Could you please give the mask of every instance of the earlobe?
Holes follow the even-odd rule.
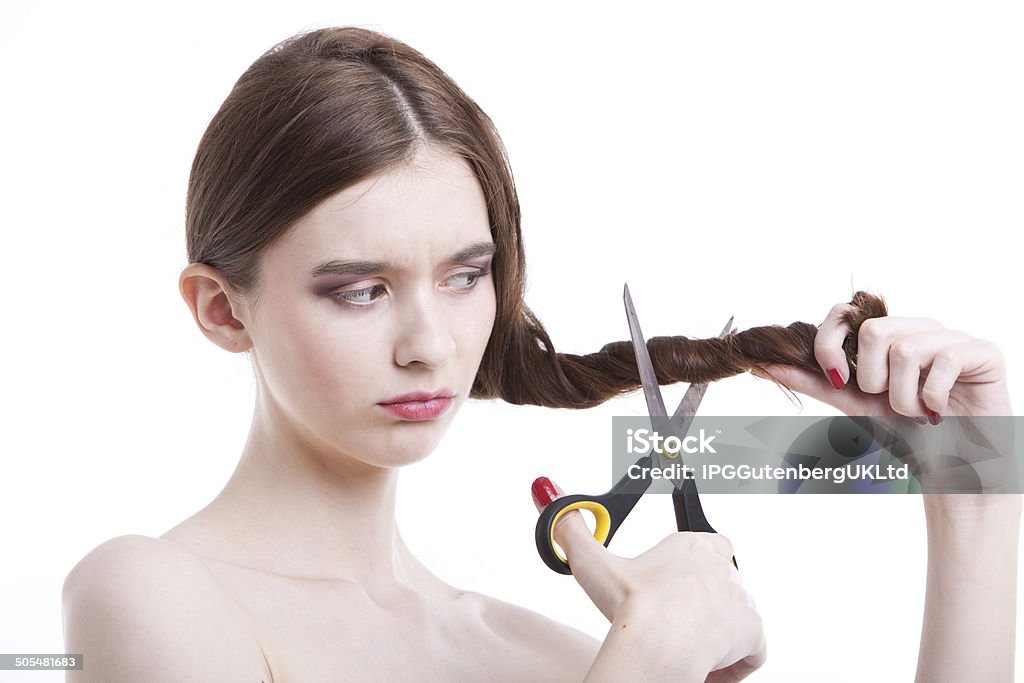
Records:
[[[179,292],[192,312],[193,317],[203,334],[214,343],[228,351],[241,352],[248,350],[253,346],[244,322],[239,318],[241,306],[231,294],[231,287],[215,268],[199,263],[190,263],[182,272],[179,278]]]

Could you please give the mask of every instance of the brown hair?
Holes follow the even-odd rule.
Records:
[[[326,198],[366,178],[410,161],[422,145],[435,145],[459,155],[469,164],[483,189],[496,250],[492,265],[497,303],[495,323],[472,389],[471,397],[563,408],[588,408],[641,386],[631,345],[624,341],[607,344],[599,352],[582,356],[557,352],[540,321],[524,303],[525,267],[518,198],[505,149],[491,119],[442,70],[418,51],[384,34],[357,27],[317,29],[292,36],[265,52],[243,73],[211,121],[198,146],[189,181],[186,205],[187,257],[216,268],[237,293],[259,300],[261,255],[299,219]],[[754,328],[719,339],[696,340],[683,337],[656,337],[647,342],[661,383],[715,380],[772,363],[789,363],[819,370],[813,356],[814,324]],[[845,346],[855,372],[856,330],[864,319],[886,314],[882,299],[857,291],[847,321],[854,326]]]

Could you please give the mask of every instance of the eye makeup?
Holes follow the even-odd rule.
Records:
[[[386,285],[377,283],[355,289],[333,289],[324,293],[342,305],[356,308],[367,308],[373,305],[375,301],[379,300],[387,290]],[[457,278],[469,278],[469,284],[461,287],[455,287],[451,290],[457,295],[465,295],[474,290],[482,279],[490,274],[490,264],[484,267],[455,273],[445,279],[445,283]],[[372,297],[369,301],[357,302],[353,298],[368,295]],[[383,292],[378,296],[372,296],[375,292]]]

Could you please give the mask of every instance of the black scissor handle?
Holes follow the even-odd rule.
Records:
[[[535,530],[535,538],[538,552],[547,566],[557,573],[568,575],[572,573],[566,558],[556,549],[553,534],[555,525],[562,515],[572,510],[584,509],[593,513],[597,522],[593,536],[606,547],[623,521],[644,493],[609,493],[598,496],[574,495],[560,497],[546,506],[539,516]]]
[[[624,475],[609,492],[599,496],[579,495],[563,496],[553,501],[544,508],[539,517],[535,529],[535,540],[539,555],[548,567],[557,573],[568,575],[572,573],[566,558],[556,549],[553,534],[554,527],[561,515],[573,509],[586,509],[594,513],[597,523],[594,536],[606,547],[622,523],[652,483],[646,478],[635,479]],[[650,468],[653,456],[645,455],[634,464],[642,468]]]
[[[682,489],[673,490],[672,497],[678,531],[687,531],[713,533],[717,533],[707,520],[702,508],[695,484],[691,478],[683,481]],[[734,567],[738,570],[738,564],[734,555],[731,560]]]

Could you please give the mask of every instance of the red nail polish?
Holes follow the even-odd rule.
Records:
[[[938,425],[942,421],[942,417],[937,412],[927,409],[928,418],[930,423],[933,425]]]
[[[546,477],[539,477],[532,483],[531,492],[534,500],[539,506],[543,507],[549,504],[559,496],[552,482]]]
[[[846,385],[839,371],[835,368],[828,368],[827,373],[828,377],[836,390],[840,390]]]

